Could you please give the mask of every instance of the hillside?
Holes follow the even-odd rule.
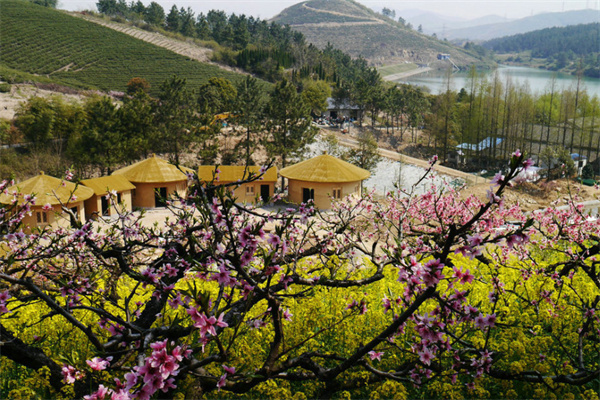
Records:
[[[537,57],[550,57],[558,53],[570,51],[579,56],[584,56],[588,54],[600,51],[600,23],[594,23],[563,27],[548,28],[523,34],[515,35],[491,40],[482,44],[485,47],[501,53],[513,52],[532,51],[532,56]]]
[[[592,10],[578,10],[556,13],[548,13],[540,14],[508,22],[489,24],[461,29],[450,29],[446,30],[445,38],[450,40],[461,39],[466,39],[476,41],[490,40],[496,38],[524,33],[551,27],[563,27],[571,25],[594,23],[598,21],[599,16],[598,11]]]
[[[475,63],[482,64],[482,60],[467,52],[450,44],[419,33],[404,26],[398,22],[383,16],[352,0],[311,0],[289,7],[273,18],[273,21],[284,24],[289,24],[293,29],[303,33],[308,41],[323,49],[329,43],[354,57],[362,56],[375,65],[381,65],[405,62],[421,63],[426,64],[431,63],[433,67],[447,68],[447,63],[437,61],[437,54],[442,53],[450,53],[453,61],[460,66],[466,66]]]
[[[12,80],[13,70],[33,74],[55,83],[81,88],[123,91],[131,77],[142,77],[150,82],[152,91],[157,91],[161,83],[175,74],[186,79],[191,87],[198,86],[214,76],[237,80],[240,75],[209,64],[203,63],[161,47],[140,40],[123,33],[69,15],[60,11],[17,0],[1,0],[2,20],[0,27],[0,55],[0,72],[4,80]]]

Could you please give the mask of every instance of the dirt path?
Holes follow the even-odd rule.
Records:
[[[385,22],[376,18],[363,17],[368,21],[342,22],[324,22],[312,23],[294,24],[290,24],[290,26],[309,27],[318,27],[322,26],[331,27],[362,26],[369,25],[377,25],[384,24]],[[303,3],[302,7],[313,12],[327,14],[355,19],[357,17],[352,15],[328,10],[322,10],[311,7]]]
[[[329,27],[338,27],[357,26],[374,25],[378,25],[382,23],[374,21],[362,21],[360,22],[332,22],[310,23],[305,23],[301,24],[291,25],[289,26],[308,27],[320,27],[324,26]]]
[[[356,18],[356,16],[352,15],[329,10],[322,10],[314,8],[311,7],[305,4],[301,5],[307,9],[313,12],[322,13],[340,16],[351,18]],[[381,24],[384,23],[384,22],[376,18],[372,18],[364,17],[365,19],[369,19],[373,21],[376,21]]]

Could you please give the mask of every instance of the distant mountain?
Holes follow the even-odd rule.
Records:
[[[462,39],[467,39],[473,41],[481,41],[524,33],[547,28],[592,23],[599,22],[600,14],[597,10],[588,9],[555,13],[547,13],[541,14],[503,23],[497,23],[475,26],[475,27],[456,29],[450,29],[446,30],[444,38],[451,40]],[[437,34],[441,37],[440,33]]]
[[[486,63],[474,53],[468,52],[447,42],[417,32],[415,27],[410,29],[397,21],[377,13],[353,0],[310,0],[289,7],[273,18],[273,21],[284,24],[288,24],[295,30],[302,32],[308,41],[320,48],[326,47],[329,43],[354,57],[362,56],[375,65],[409,62],[428,64],[433,67],[447,68],[449,61],[438,61],[437,56],[441,53],[450,54],[452,61],[460,66]]]
[[[513,20],[495,15],[491,15],[469,20],[453,18],[430,12],[420,12],[422,13],[409,12],[408,15],[403,11],[398,14],[403,17],[406,21],[411,23],[416,28],[422,25],[423,33],[430,34],[436,33],[437,37],[444,38],[445,36],[445,32],[449,30],[462,29],[483,25],[509,22]],[[419,10],[411,10],[414,11],[421,11]]]

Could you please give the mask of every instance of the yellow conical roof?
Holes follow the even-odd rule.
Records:
[[[182,181],[188,180],[186,174],[179,170],[176,166],[171,164],[164,160],[153,155],[153,156],[147,159],[123,168],[113,172],[113,175],[122,175],[128,180],[133,183],[156,183]]]
[[[109,190],[114,190],[117,192],[121,192],[135,189],[135,186],[131,183],[122,175],[112,175],[110,176],[105,176],[91,179],[81,180],[81,184],[92,189],[97,196],[101,196],[107,194]]]
[[[349,163],[327,154],[321,155],[280,170],[280,175],[289,179],[313,182],[323,182],[336,183],[361,181],[370,177],[370,172],[366,170]]]
[[[71,198],[74,194],[77,202],[87,200],[94,194],[93,190],[87,187],[46,175],[42,171],[41,174],[8,188],[8,193],[0,194],[0,203],[6,204],[10,204],[14,197],[12,193],[16,191],[20,193],[18,201],[21,205],[24,201],[23,195],[35,195],[36,199],[36,205],[41,206],[48,204],[54,205],[72,203]]]

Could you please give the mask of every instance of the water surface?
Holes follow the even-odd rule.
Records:
[[[496,71],[499,73],[500,79],[505,84],[509,78],[512,83],[521,85],[528,84],[533,94],[540,94],[550,90],[550,83],[553,76],[556,76],[556,90],[560,91],[566,89],[575,88],[577,84],[577,78],[571,75],[533,68],[527,67],[502,66],[495,70],[481,73],[490,81],[492,80]],[[432,94],[438,94],[446,90],[446,82],[445,73],[440,71],[431,71],[407,77],[397,81],[403,83],[408,83],[428,88]],[[451,87],[458,92],[463,87],[468,91],[469,84],[468,73],[463,71],[452,74]],[[581,87],[586,89],[590,95],[595,95],[600,97],[600,79],[583,77]]]

